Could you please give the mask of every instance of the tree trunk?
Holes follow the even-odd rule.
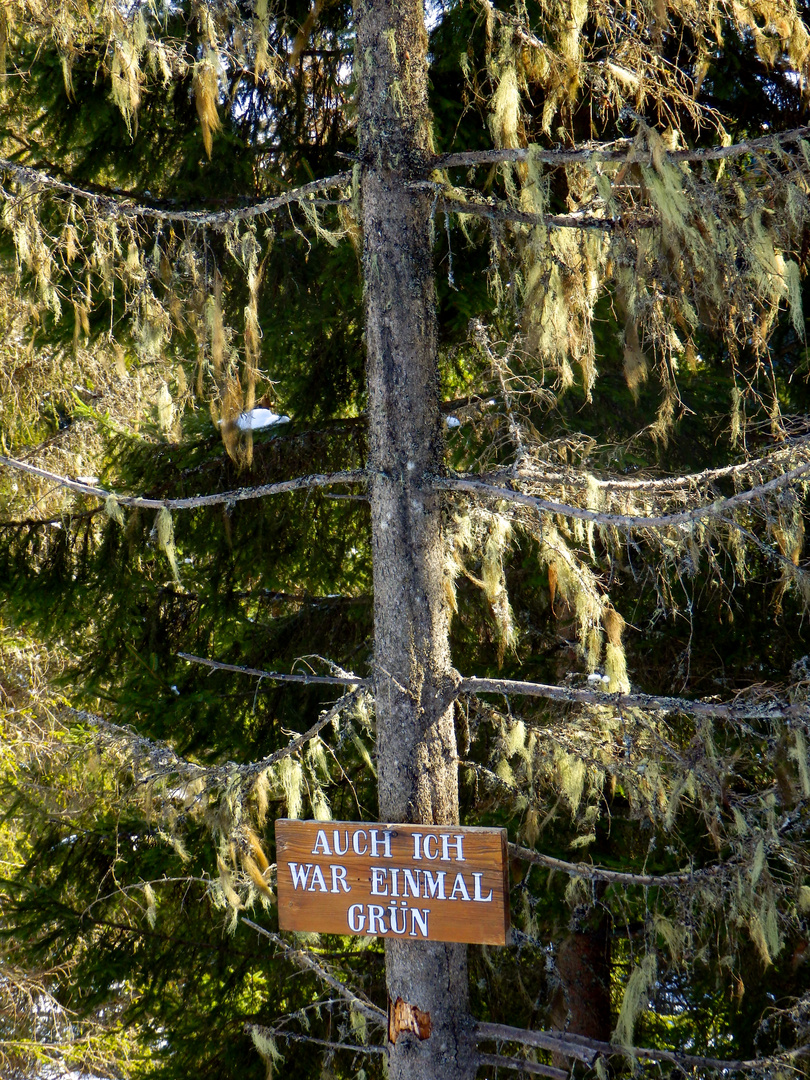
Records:
[[[555,969],[559,981],[551,1000],[551,1025],[553,1029],[581,1035],[604,1042],[610,1042],[612,1029],[610,984],[611,964],[610,920],[606,911],[600,907],[579,910],[573,914],[569,935],[562,942],[556,954]],[[561,1055],[554,1055],[553,1064],[566,1069],[571,1062]]]
[[[454,684],[449,652],[440,497],[431,483],[443,464],[431,225],[431,192],[411,185],[426,178],[430,133],[427,93],[427,40],[421,0],[365,0],[356,5],[356,73],[358,77],[369,413],[369,462],[374,576],[377,751],[380,817],[382,821],[446,824],[458,823],[457,759],[452,703]],[[466,947],[453,944],[386,941],[386,976],[392,1020],[389,1030],[389,1074],[396,1080],[471,1080],[477,1068],[468,1003]],[[400,1030],[407,1016],[420,1018],[413,1031]]]

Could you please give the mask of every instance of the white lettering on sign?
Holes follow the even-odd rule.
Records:
[[[474,901],[486,903],[493,903],[493,889],[483,896],[483,872],[473,872],[465,876],[462,872],[457,873],[452,882],[449,895],[445,892],[449,884],[447,871],[442,870],[432,871],[420,868],[410,868],[379,867],[370,867],[371,882],[370,893],[375,896],[413,898]],[[400,892],[400,875],[402,888]]]
[[[388,895],[388,888],[385,883],[386,875],[386,870],[383,868],[371,868],[371,895]]]
[[[405,867],[403,870],[404,881],[403,886],[403,896],[407,898],[410,895],[414,897],[419,897],[420,893],[420,875],[422,871],[418,868],[411,870]]]
[[[324,879],[323,871],[319,865],[315,865],[313,869],[312,881],[309,887],[309,891],[315,891],[315,886],[317,885],[321,892],[328,892],[329,890]]]
[[[327,840],[325,830],[319,830],[317,834],[315,844],[312,850],[312,855],[320,854],[327,855],[331,855]]]
[[[463,835],[456,835],[444,834],[440,836],[430,833],[423,835],[417,832],[413,834],[414,851],[413,856],[414,861],[420,861],[424,858],[432,861],[441,858],[442,861],[466,861],[463,852]],[[455,857],[451,860],[450,851],[451,847],[455,849]],[[441,843],[441,855],[438,851]]]
[[[312,851],[312,855],[345,856],[351,847],[355,854],[362,855],[369,853],[374,858],[392,858],[391,841],[394,831],[389,829],[381,830],[373,829],[358,829],[351,832],[347,829],[334,829],[332,835],[332,849],[330,847],[326,829],[318,829]]]
[[[449,849],[452,845],[456,851],[455,861],[465,861],[462,848],[463,836],[459,835],[452,837],[448,834],[442,834],[441,838],[442,848],[442,860],[446,862],[450,861]]]
[[[352,887],[346,881],[347,871],[345,867],[338,865],[330,865],[331,877],[331,890],[327,885],[322,868],[317,864],[300,864],[288,861],[287,865],[289,869],[294,890],[299,890],[313,892],[318,888],[321,892],[331,893],[350,892]]]
[[[483,872],[473,872],[472,875],[474,882],[474,901],[491,903],[493,896],[493,890],[491,889],[486,897],[482,896],[482,891],[481,884],[483,876]]]
[[[346,879],[347,872],[346,867],[334,864],[330,866],[332,881],[332,893],[338,893],[341,886],[344,892],[351,892],[351,886],[347,884]]]
[[[393,903],[388,906],[356,904],[349,906],[347,914],[347,925],[353,933],[366,933],[370,935],[386,935],[390,933],[400,936],[408,936],[414,938],[428,938],[430,908],[409,908],[404,901],[400,901],[399,907]]]
[[[312,868],[312,864],[307,864],[305,867],[293,862],[288,863],[291,875],[294,889],[299,889],[306,890],[309,873]]]
[[[449,899],[454,900],[460,898],[469,902],[470,898],[462,873],[457,873],[451,894]]]
[[[381,857],[388,858],[392,858],[390,843],[391,845],[391,830],[383,830],[383,838],[380,842],[378,835],[378,830],[375,829],[371,831],[371,851],[370,853],[372,858],[377,858]],[[379,849],[381,842],[383,847],[382,855],[380,855]]]
[[[438,871],[435,875],[430,871],[422,871],[424,882],[424,897],[429,898],[436,897],[443,900],[445,899],[444,883],[446,876],[446,871]]]
[[[442,870],[435,872],[419,868],[371,867],[371,894],[375,896],[395,897],[412,898],[461,900],[491,903],[493,898],[493,889],[483,896],[483,872],[472,872],[472,893],[463,873],[456,874],[449,896],[446,892],[447,872]],[[349,893],[352,887],[347,880],[347,867],[337,864],[329,864],[328,869],[331,879],[331,888],[327,884],[322,867],[317,864],[301,864],[289,861],[288,865],[294,890],[327,892],[332,894]],[[402,875],[402,892],[398,889]]]

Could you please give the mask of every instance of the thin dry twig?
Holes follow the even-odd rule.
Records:
[[[274,681],[300,683],[306,685],[316,684],[364,687],[369,685],[369,681],[355,676],[323,676],[319,675],[271,672],[212,660],[183,652],[178,652],[176,656],[189,662],[206,666],[212,669],[232,672]]]
[[[240,916],[240,921],[271,941],[282,950],[286,957],[300,968],[310,971],[339,994],[367,1018],[378,1024],[387,1026],[387,1016],[385,1012],[363,997],[359,996],[333,975],[308,950],[291,947],[278,935],[253,922],[244,916]]]
[[[480,1065],[486,1065],[520,1071],[526,1074],[548,1077],[552,1080],[568,1080],[568,1071],[518,1058],[492,1054],[480,1053],[478,1057]]]
[[[335,1042],[283,1030],[264,1027],[260,1025],[246,1024],[245,1031],[255,1030],[261,1033],[272,1037],[289,1041],[302,1042],[324,1047],[330,1049],[360,1053],[387,1054],[387,1047],[376,1044],[363,1045]],[[565,1072],[562,1077],[568,1077]]]

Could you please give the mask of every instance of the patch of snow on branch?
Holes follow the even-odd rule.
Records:
[[[291,421],[289,416],[276,414],[266,408],[255,408],[249,411],[241,413],[236,420],[236,425],[240,431],[256,430],[288,423]]]

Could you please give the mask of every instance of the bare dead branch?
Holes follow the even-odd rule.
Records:
[[[712,718],[736,720],[793,717],[801,711],[800,706],[784,706],[772,701],[753,703],[743,699],[727,702],[708,702],[676,697],[641,694],[611,694],[597,690],[504,679],[486,679],[470,677],[462,678],[457,688],[457,693],[494,693],[539,697],[571,703],[586,703],[604,707],[637,708],[647,711],[665,711],[708,716]],[[226,664],[178,651],[179,658],[213,668],[271,680],[315,684],[351,686],[361,690],[369,687],[371,681],[352,676],[323,676],[286,674]]]
[[[654,887],[678,887],[709,876],[715,876],[723,871],[724,867],[720,865],[694,871],[687,871],[664,875],[651,875],[614,871],[584,863],[572,863],[510,843],[509,846],[510,854],[522,861],[529,862],[564,872],[572,876],[584,877],[605,882]]]
[[[191,663],[203,665],[215,670],[221,670],[279,682],[301,683],[305,685],[313,684],[364,687],[368,685],[368,681],[351,675],[343,676],[323,676],[319,675],[272,672],[219,662],[178,651],[177,656]]]
[[[642,516],[597,511],[532,496],[511,488],[493,485],[482,480],[450,476],[436,478],[437,485],[446,489],[483,494],[493,498],[520,503],[540,511],[626,529],[657,529],[692,523],[707,518],[720,518],[736,507],[747,504],[775,491],[780,490],[810,471],[810,462],[805,462],[769,481],[724,499],[717,500],[709,504],[670,514]]]
[[[523,1059],[492,1054],[480,1053],[479,1058],[480,1065],[487,1065],[515,1070],[528,1074],[548,1077],[552,1080],[568,1080],[568,1072],[551,1066],[543,1065]]]
[[[387,1027],[387,1014],[365,998],[359,996],[328,971],[312,953],[304,949],[291,947],[278,935],[253,922],[242,915],[240,921],[274,943],[292,963],[304,970],[310,971],[344,998],[359,1012],[375,1023]]]
[[[806,707],[802,705],[782,705],[770,700],[754,704],[744,700],[717,703],[682,698],[641,694],[610,694],[601,691],[504,679],[484,679],[473,677],[463,679],[457,688],[460,693],[482,693],[513,694],[545,698],[570,703],[582,703],[619,708],[637,708],[649,711],[665,711],[707,716],[716,719],[743,720],[793,717],[806,714]]]
[[[719,1070],[757,1072],[772,1068],[776,1064],[789,1062],[810,1053],[810,1044],[766,1058],[745,1060],[721,1059],[665,1050],[637,1047],[626,1047],[568,1033],[538,1032],[497,1024],[478,1022],[476,1026],[476,1038],[480,1041],[494,1040],[507,1041],[549,1049],[564,1056],[577,1058],[591,1065],[599,1055],[610,1056],[623,1055],[654,1061],[669,1062],[678,1066],[697,1067]]]
[[[475,1037],[478,1042],[493,1040],[514,1042],[556,1052],[582,1061],[588,1065],[592,1064],[599,1053],[586,1046],[573,1043],[558,1033],[526,1030],[493,1023],[477,1022],[475,1028]]]
[[[164,222],[184,222],[196,225],[221,226],[237,221],[258,217],[307,198],[318,191],[347,185],[351,183],[352,173],[347,171],[309,183],[282,194],[241,208],[222,211],[170,211],[138,203],[126,195],[117,196],[81,188],[67,182],[61,181],[40,170],[20,165],[6,159],[0,159],[0,170],[14,176],[21,183],[44,188],[92,202],[105,216],[125,218],[148,218]]]
[[[111,496],[121,506],[151,509],[191,509],[206,506],[230,504],[298,490],[323,487],[338,484],[364,483],[367,475],[361,470],[339,472],[331,474],[314,474],[252,488],[239,488],[227,492],[173,499],[159,499],[122,495],[94,485],[89,485],[15,459],[0,456],[0,465],[35,475],[83,494],[106,500]]]
[[[151,770],[148,775],[139,779],[139,784],[147,783],[161,776],[186,774],[196,778],[207,776],[214,778],[223,771],[219,766],[206,767],[181,759],[167,743],[156,743],[91,713],[70,709],[73,715],[97,728],[129,743],[150,762]],[[318,719],[307,731],[293,739],[288,745],[257,761],[242,765],[228,765],[228,773],[249,777],[263,771],[282,759],[290,756],[315,737],[343,710],[350,707],[365,691],[365,683],[356,680],[354,690],[340,698],[333,706],[321,714]],[[272,673],[264,673],[247,669],[234,669],[273,678]],[[178,654],[182,657],[204,663],[202,659]],[[206,662],[211,666],[227,666]],[[310,678],[309,681],[324,681]]]

